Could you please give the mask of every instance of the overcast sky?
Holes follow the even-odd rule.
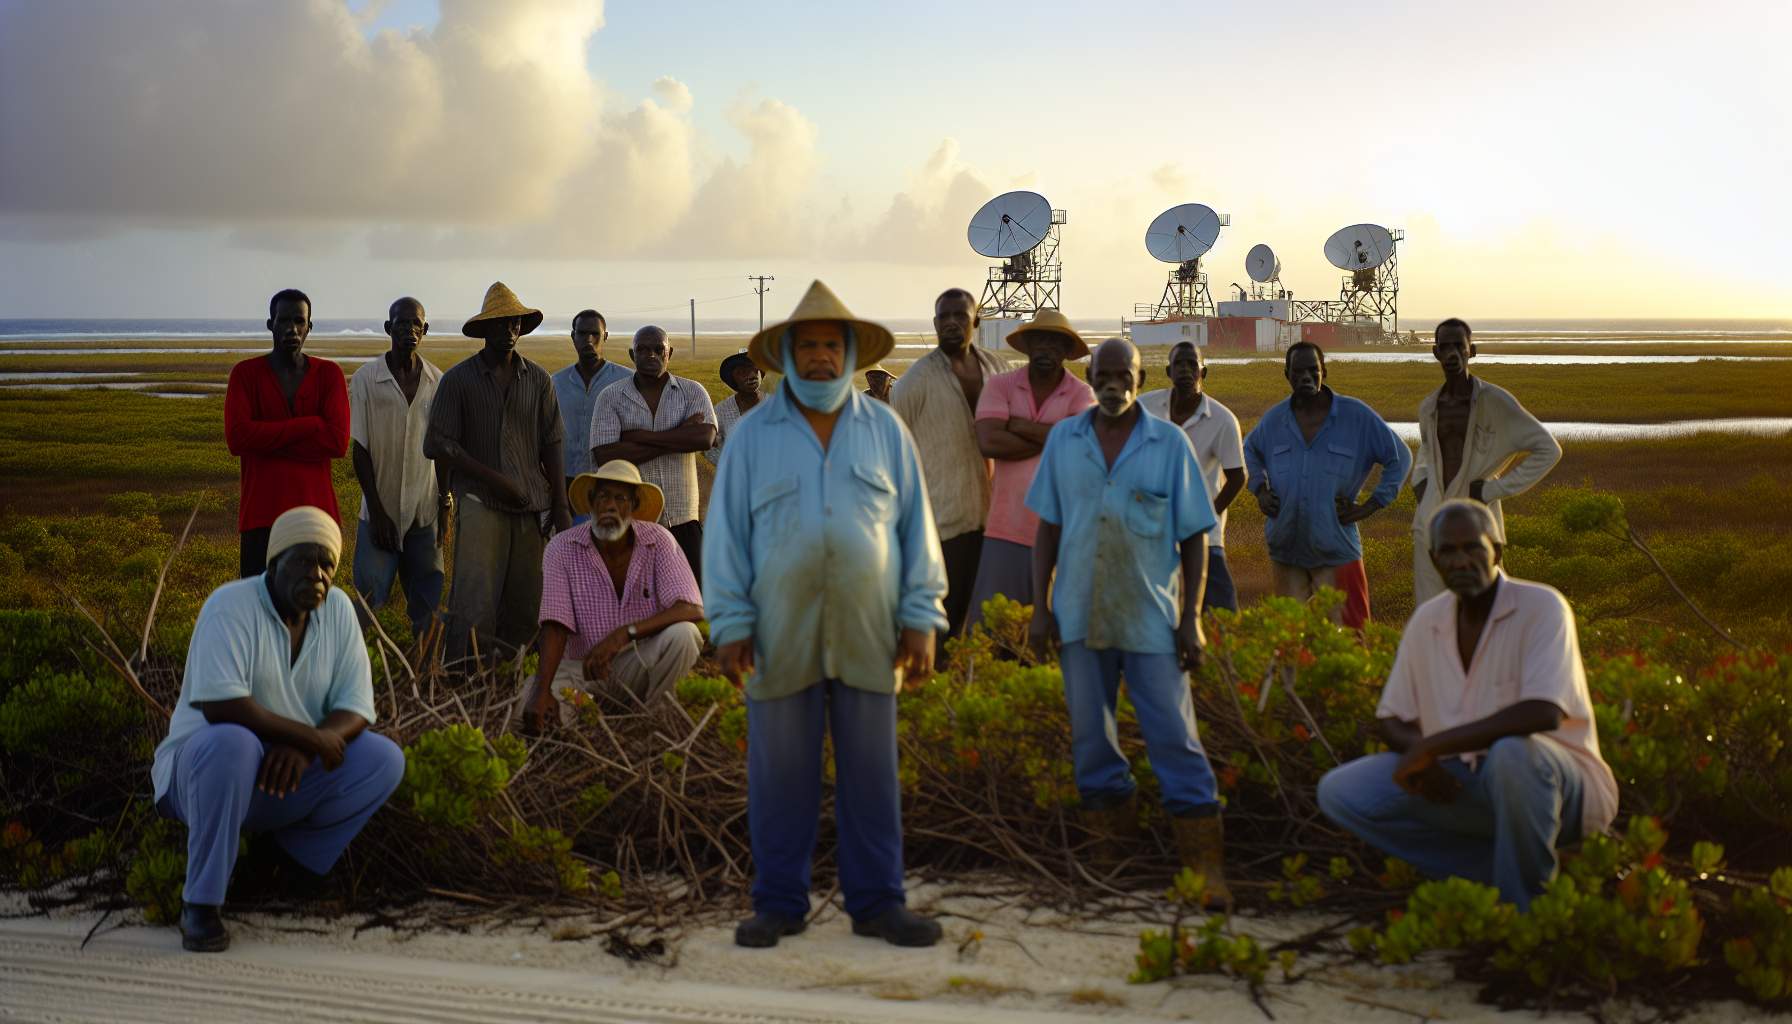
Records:
[[[1402,310],[1431,316],[1792,316],[1792,69],[1792,2],[1505,0],[1497,4],[1376,2],[780,3],[425,0],[0,0],[0,316],[257,316],[271,290],[293,284],[313,294],[318,317],[378,316],[393,295],[415,292],[439,316],[470,311],[496,277],[548,311],[656,309],[699,297],[704,315],[751,316],[746,273],[778,275],[768,312],[786,310],[810,276],[826,278],[855,310],[878,316],[925,316],[943,286],[979,286],[988,263],[968,249],[963,228],[981,202],[1012,187],[1036,189],[1070,213],[1063,244],[1065,310],[1080,319],[1116,319],[1159,295],[1166,269],[1143,250],[1145,224],[1168,205],[1202,201],[1233,217],[1206,263],[1221,298],[1253,243],[1272,244],[1297,295],[1335,297],[1339,279],[1320,252],[1332,230],[1363,220],[1404,228]]]

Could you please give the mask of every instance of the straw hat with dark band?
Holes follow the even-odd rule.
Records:
[[[511,317],[522,317],[521,334],[527,335],[539,327],[543,319],[541,311],[523,305],[512,290],[502,282],[494,282],[486,292],[481,312],[463,324],[463,335],[470,337],[481,338],[486,337],[475,326],[483,322]]]
[[[754,336],[748,345],[748,353],[757,366],[769,373],[781,373],[783,368],[781,345],[784,332],[797,324],[807,322],[836,322],[850,327],[856,340],[857,365],[852,368],[855,372],[876,364],[894,349],[895,343],[891,332],[879,324],[856,318],[824,283],[818,280],[813,282],[801,301],[785,321],[769,326]]]
[[[1058,334],[1070,340],[1072,347],[1067,359],[1074,360],[1089,356],[1091,351],[1088,345],[1075,330],[1068,319],[1058,309],[1040,309],[1031,321],[1026,323],[1007,336],[1007,343],[1016,350],[1030,355],[1031,335],[1046,334]]]
[[[642,480],[638,468],[633,464],[621,459],[608,462],[595,471],[577,475],[568,486],[568,495],[574,515],[587,515],[591,512],[589,499],[592,486],[599,481],[610,481],[628,484],[636,487],[637,505],[632,518],[650,523],[657,520],[664,506],[664,494],[657,485]]]

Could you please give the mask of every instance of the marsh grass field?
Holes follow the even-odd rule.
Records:
[[[82,339],[78,346],[19,338],[0,343],[0,371],[59,376],[0,384],[0,576],[5,604],[45,604],[56,598],[47,581],[53,561],[29,550],[33,537],[89,534],[97,523],[77,519],[154,512],[166,534],[177,535],[200,492],[208,495],[196,523],[193,555],[218,573],[181,574],[190,586],[203,587],[226,579],[234,546],[237,463],[223,443],[221,391],[232,363],[266,347],[264,338]],[[1688,593],[1730,629],[1766,640],[1785,635],[1792,589],[1792,439],[1711,432],[1666,439],[1566,443],[1564,459],[1542,487],[1506,504],[1513,529],[1510,567],[1563,588],[1588,617],[1621,620],[1636,628],[1695,624],[1640,554],[1607,538],[1564,534],[1554,515],[1563,502],[1587,489],[1619,496],[1633,525]],[[1515,337],[1483,346],[1483,351],[1636,356],[1677,354],[1769,356],[1768,360],[1477,366],[1479,376],[1509,389],[1544,421],[1644,423],[1792,415],[1792,344],[1738,340],[1686,344],[1666,337],[1616,345]],[[1409,613],[1412,495],[1406,489],[1397,503],[1363,524],[1375,617],[1398,624]],[[1431,362],[1360,362],[1338,349],[1329,370],[1332,387],[1369,403],[1389,421],[1409,421],[1440,376]],[[1237,413],[1245,430],[1286,393],[1279,359],[1212,366],[1207,388]],[[1269,591],[1261,518],[1248,494],[1233,507],[1227,553],[1245,601]],[[720,359],[741,347],[740,336],[674,337],[673,372],[701,381],[718,401],[727,394],[716,374]],[[384,340],[317,336],[307,351],[344,360],[347,373],[384,350]],[[566,339],[537,335],[523,339],[522,352],[553,371],[572,359]],[[92,383],[97,372],[159,391],[196,394],[185,399],[83,387],[49,390],[30,383]],[[474,352],[476,342],[456,336],[431,336],[423,355],[444,368]],[[348,459],[334,468],[349,544],[360,494]],[[1147,387],[1164,386],[1163,351],[1146,351]],[[83,354],[7,355],[56,345],[85,350]],[[901,370],[920,350],[900,348],[888,363]],[[625,360],[626,338],[617,335],[605,351]],[[926,344],[924,336],[902,335],[903,345]],[[706,492],[711,469],[698,460]],[[103,573],[102,566],[82,565],[79,573]]]

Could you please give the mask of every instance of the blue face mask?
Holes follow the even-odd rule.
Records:
[[[823,413],[834,413],[843,406],[853,390],[853,376],[849,369],[833,380],[804,380],[797,372],[794,357],[794,342],[790,332],[786,331],[782,340],[784,382],[798,402],[805,407]],[[847,326],[844,368],[856,366],[856,339],[851,328]]]

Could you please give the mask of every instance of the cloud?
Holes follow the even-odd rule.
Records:
[[[853,243],[838,254],[841,258],[909,262],[938,262],[943,254],[955,254],[966,245],[966,226],[976,210],[996,193],[981,178],[961,161],[956,139],[945,138],[911,179],[906,190],[896,195],[883,215],[867,231],[853,237]]]

